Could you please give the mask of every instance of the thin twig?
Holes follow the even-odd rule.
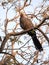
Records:
[[[30,31],[33,30],[38,29],[45,21],[45,20],[49,19],[49,17],[45,18],[44,18],[42,22],[37,26],[33,28],[26,30],[16,33],[11,32],[13,33],[8,33],[4,38],[1,45],[0,50],[0,52],[2,52],[4,48],[5,44],[11,35],[12,36],[16,36],[20,35],[25,34]],[[49,43],[49,40],[44,36],[47,40]],[[43,33],[43,35],[44,35],[44,34]]]

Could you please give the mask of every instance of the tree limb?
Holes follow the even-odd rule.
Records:
[[[49,17],[45,17],[47,18],[44,18],[42,22],[37,26],[33,28],[26,30],[16,33],[9,33],[5,36],[3,40],[0,48],[0,52],[2,52],[4,48],[6,43],[10,36],[16,36],[20,35],[25,34],[30,31],[33,30],[38,29],[45,21],[45,20],[49,19]],[[45,35],[41,32],[44,36],[49,43],[49,39],[47,39]]]

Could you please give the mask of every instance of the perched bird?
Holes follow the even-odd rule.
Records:
[[[23,12],[21,12],[20,15],[20,24],[21,28],[25,30],[33,28],[34,26],[31,20],[26,17],[25,16]],[[30,35],[34,43],[36,49],[40,51],[43,51],[43,49],[38,39],[37,40],[36,32],[33,30],[32,30],[28,32],[28,35]]]

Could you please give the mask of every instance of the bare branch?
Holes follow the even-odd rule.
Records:
[[[49,17],[45,18],[44,18],[42,22],[37,26],[31,29],[26,30],[16,33],[10,33],[5,36],[0,48],[0,52],[2,52],[4,48],[5,44],[11,35],[12,36],[16,36],[24,34],[32,30],[37,29],[45,22],[45,20],[49,19]],[[47,39],[47,38],[43,33],[42,31],[42,33],[49,43],[49,39]]]

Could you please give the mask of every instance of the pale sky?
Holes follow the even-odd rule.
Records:
[[[3,31],[2,32],[2,28],[4,31],[4,25],[5,21],[4,21],[6,17],[6,10],[8,9],[3,9],[2,5],[1,7],[0,5],[0,36],[4,36],[5,35]],[[25,12],[28,12],[26,13],[31,12],[29,13],[33,12],[34,14],[34,8],[41,4],[42,2],[42,0],[32,0],[32,1],[31,5],[27,8],[28,7],[24,8]],[[47,60],[49,55],[49,48],[47,43],[46,41],[46,45],[44,42],[43,47],[45,49],[45,53],[43,59],[43,60]],[[7,14],[8,19],[12,19],[15,15],[15,11],[12,9],[11,8],[8,12],[8,16]],[[13,29],[15,25],[16,25],[14,21],[9,23],[8,24],[7,30],[8,29]],[[21,41],[22,39],[25,44],[26,40],[30,39],[30,37],[28,35],[29,38],[26,38],[25,42],[23,37],[20,38]],[[14,48],[19,47],[17,43],[15,46],[16,47]],[[32,40],[29,42],[30,44],[33,43]],[[12,30],[7,31],[10,32],[12,32]],[[20,45],[21,46],[24,44]],[[3,26],[2,27],[2,25],[3,25]],[[44,29],[45,31],[45,28]],[[34,46],[34,45],[33,44],[33,46]],[[47,47],[46,48],[46,46],[47,46]],[[25,62],[25,61],[24,60],[24,62]]]

